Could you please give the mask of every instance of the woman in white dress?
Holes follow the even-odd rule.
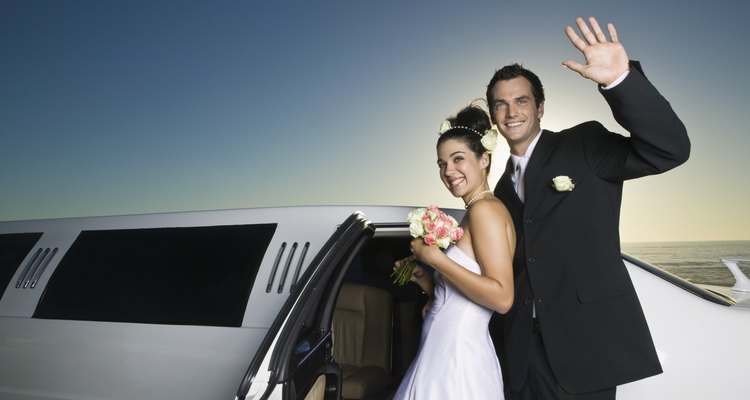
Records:
[[[422,239],[414,239],[410,245],[415,259],[436,269],[433,277],[419,267],[415,268],[411,279],[433,298],[425,310],[420,349],[399,387],[394,399],[448,399],[495,400],[504,399],[502,373],[488,329],[488,323],[493,312],[506,313],[510,308],[514,299],[512,261],[515,245],[515,232],[511,218],[504,204],[491,193],[487,180],[494,144],[488,116],[481,108],[469,105],[441,127],[442,133],[437,144],[438,163],[441,179],[452,195],[463,198],[467,211],[461,223],[465,235],[443,253],[437,246],[426,245]]]

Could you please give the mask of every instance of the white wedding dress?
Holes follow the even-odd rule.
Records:
[[[433,305],[423,324],[420,349],[408,370],[393,400],[432,400],[436,399],[497,400],[504,399],[502,373],[488,329],[488,324],[493,311],[472,301],[466,297],[436,271],[434,276],[435,284]],[[480,266],[455,246],[450,246],[446,251],[446,255],[460,265],[476,273],[480,273]]]

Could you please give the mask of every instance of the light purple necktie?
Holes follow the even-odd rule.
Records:
[[[524,192],[523,177],[521,165],[521,162],[519,161],[516,166],[515,172],[513,178],[514,187],[516,191],[521,202],[524,202]]]

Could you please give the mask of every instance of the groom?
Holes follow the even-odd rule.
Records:
[[[616,386],[663,372],[633,284],[621,258],[618,228],[623,181],[666,171],[684,163],[689,155],[690,145],[685,128],[668,103],[646,79],[635,63],[630,64],[613,25],[607,25],[611,40],[607,39],[594,18],[588,19],[592,29],[579,17],[576,22],[582,34],[581,39],[570,26],[565,30],[573,45],[583,53],[586,63],[563,62],[566,67],[597,83],[615,118],[631,135],[626,137],[608,131],[598,122],[590,121],[559,132],[543,131],[539,125],[544,112],[544,93],[539,77],[515,63],[496,71],[487,88],[487,98],[492,118],[510,147],[511,157],[495,189],[495,195],[505,203],[513,218],[518,239],[514,261],[515,297],[513,308],[502,318],[502,327],[493,327],[493,335],[501,342],[499,356],[504,359],[507,399],[615,399]]]

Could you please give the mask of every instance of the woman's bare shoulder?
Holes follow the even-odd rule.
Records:
[[[467,213],[469,221],[485,222],[489,219],[494,220],[512,221],[509,211],[504,203],[499,199],[493,196],[491,196],[480,200],[473,204]]]

